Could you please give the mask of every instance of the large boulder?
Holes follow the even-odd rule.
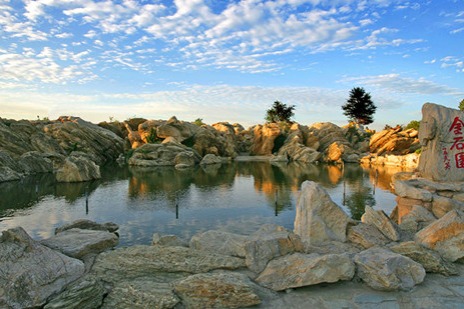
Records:
[[[254,272],[259,273],[264,269],[269,261],[277,257],[296,252],[304,252],[304,245],[299,236],[289,231],[282,227],[270,224],[264,225],[256,232],[250,236],[244,247],[246,263],[247,267]]]
[[[52,249],[62,252],[62,253],[72,257],[81,259],[90,254],[97,254],[105,251],[117,245],[119,240],[116,234],[107,231],[89,230],[76,228],[72,228],[61,232],[47,239],[41,241],[42,244]]]
[[[366,204],[365,208],[365,212],[361,218],[361,222],[375,226],[381,233],[389,239],[393,241],[398,241],[400,238],[400,234],[395,223],[387,216],[383,210],[375,210]]]
[[[129,160],[129,165],[140,166],[173,166],[187,162],[188,165],[199,163],[201,159],[197,152],[186,146],[172,140],[158,144],[145,144],[135,150],[132,156]]]
[[[425,277],[425,271],[422,265],[405,256],[398,254],[386,249],[378,247],[373,247],[360,253],[355,256],[354,261],[357,267],[357,274],[366,284],[374,289],[386,291],[403,290],[410,290],[416,285],[422,283]]]
[[[391,155],[401,156],[409,154],[414,152],[421,147],[418,137],[418,133],[416,129],[411,129],[403,130],[401,126],[396,126],[398,127],[386,129],[376,133],[370,138],[369,147],[370,153],[374,153],[380,156],[384,156]]]
[[[205,232],[197,234],[192,237],[190,241],[190,247],[194,249],[203,250],[213,252],[219,252],[223,254],[232,256],[245,257],[246,253],[245,248],[246,243],[249,239],[249,237],[244,235],[235,234],[227,232],[215,230],[210,230]]]
[[[282,130],[277,123],[267,123],[267,124],[255,126],[253,130],[253,143],[250,152],[253,155],[269,155],[273,154],[275,144],[275,140],[282,134]]]
[[[55,234],[58,234],[64,231],[76,228],[77,229],[90,230],[103,231],[107,231],[112,233],[118,231],[119,227],[116,223],[110,222],[102,223],[97,223],[93,221],[85,219],[79,219],[67,224],[65,224],[55,229]]]
[[[87,309],[100,308],[104,298],[108,292],[102,281],[91,276],[86,276],[68,285],[65,291],[51,298],[44,307],[44,309],[59,309],[63,308],[70,309]]]
[[[266,268],[256,279],[257,282],[264,286],[277,291],[322,283],[331,283],[343,280],[351,280],[355,273],[355,266],[347,254],[330,254],[326,255],[294,253],[283,257],[277,258],[269,262]]]
[[[448,276],[457,274],[457,270],[455,266],[451,263],[445,260],[436,252],[419,245],[413,241],[408,241],[391,246],[390,249],[394,252],[406,256],[419,263],[423,266],[426,272],[439,273]]]
[[[72,155],[66,158],[63,164],[57,171],[55,176],[58,182],[79,182],[88,181],[101,178],[100,167],[88,158],[77,153],[73,153]]]
[[[357,224],[357,225],[349,227],[347,235],[348,240],[354,244],[358,245],[366,249],[376,246],[382,246],[387,244],[391,241],[380,232],[375,226],[369,224],[361,223]]]
[[[62,291],[66,285],[74,281],[83,275],[85,269],[82,261],[69,257],[40,244],[32,239],[21,227],[3,231],[0,241],[0,307],[5,308],[31,308],[40,307],[44,305],[49,297]]]
[[[461,111],[430,103],[425,103],[422,108],[422,118],[419,132],[419,136],[422,148],[418,169],[422,176],[435,181],[448,182],[464,181],[464,118],[464,113]]]
[[[464,213],[453,209],[441,218],[424,228],[415,235],[415,240],[421,245],[439,252],[446,260],[453,262],[464,257]]]
[[[255,291],[260,289],[246,276],[242,274],[229,272],[198,274],[190,276],[174,284],[174,290],[178,296],[182,299],[183,305],[187,308],[241,308],[261,304],[260,298]]]
[[[341,241],[342,242],[346,241],[346,235],[348,226],[352,221],[348,215],[335,203],[331,199],[327,192],[318,184],[312,181],[306,181],[302,183],[301,192],[296,205],[296,214],[294,224],[294,232],[301,237],[304,242],[315,244],[331,240]]]
[[[284,146],[279,150],[278,155],[283,156],[292,160],[301,162],[306,163],[313,163],[318,161],[321,157],[321,153],[320,153],[314,149],[301,144],[300,140],[301,139],[297,137],[284,144]]]
[[[170,137],[174,138],[177,142],[182,142],[194,136],[197,131],[200,130],[198,126],[192,123],[188,122],[180,121],[173,115],[166,123],[159,125],[156,129],[156,135],[160,138],[164,139]]]

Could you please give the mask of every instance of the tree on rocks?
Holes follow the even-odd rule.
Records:
[[[464,111],[464,99],[462,99],[459,104],[459,110]]]
[[[350,91],[350,95],[345,105],[341,106],[344,111],[344,115],[348,117],[350,120],[354,121],[359,124],[365,125],[369,124],[373,122],[373,115],[377,108],[373,102],[369,93],[368,93],[361,87],[355,87]]]
[[[287,106],[286,104],[282,103],[279,101],[275,101],[273,105],[270,109],[267,110],[265,120],[270,123],[275,122],[285,122],[289,123],[291,122],[290,118],[294,116],[294,112],[295,106],[293,105]]]

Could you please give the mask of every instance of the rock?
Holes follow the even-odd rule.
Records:
[[[432,213],[425,208],[417,205],[413,205],[409,213],[403,215],[400,219],[400,223],[399,227],[400,229],[414,232],[414,233],[422,229],[436,220]]]
[[[190,276],[174,284],[174,290],[181,299],[186,308],[241,308],[261,304],[260,297],[253,291],[259,288],[255,284],[250,281],[247,276],[238,273],[224,272],[216,273],[198,274]]]
[[[146,144],[136,149],[133,155],[129,160],[129,165],[138,166],[173,166],[182,163],[182,158],[187,159],[188,165],[191,165],[200,162],[201,158],[195,151],[188,147],[179,143],[170,141],[172,142],[164,142],[161,144]]]
[[[88,181],[101,178],[100,170],[99,166],[92,161],[86,158],[73,155],[67,158],[61,168],[57,170],[56,175],[56,180],[59,182],[77,182]]]
[[[103,128],[77,117],[63,116],[56,121],[46,125],[42,128],[44,133],[56,141],[64,152],[69,154],[74,151],[79,151],[87,154],[94,158],[94,162],[99,165],[116,160],[123,151],[124,140],[111,131]],[[42,152],[61,153],[57,150],[52,150],[44,151]]]
[[[104,299],[104,303],[101,309],[127,308],[134,309],[139,309],[154,308],[167,309],[174,308],[181,300],[173,293],[170,281],[178,279],[177,277],[168,279],[169,282],[164,282],[167,278],[157,275],[159,276],[148,277],[150,276],[133,279],[129,279],[115,283],[109,295]]]
[[[205,165],[218,164],[222,164],[222,159],[219,157],[213,154],[206,154],[203,158],[200,163],[200,165]]]
[[[71,284],[67,287],[65,291],[54,297],[45,305],[44,309],[59,309],[63,308],[70,309],[91,309],[98,308],[102,305],[104,296],[108,293],[101,280],[95,278],[90,276],[86,276]]]
[[[446,261],[436,252],[429,249],[423,247],[417,244],[413,240],[408,242],[404,242],[390,247],[393,252],[406,256],[417,262],[421,264],[427,272],[438,273],[448,276],[457,274],[457,270],[452,263]]]
[[[294,232],[301,237],[302,240],[311,244],[315,244],[330,240],[334,240],[344,242],[346,239],[346,233],[348,225],[351,221],[347,214],[336,204],[333,202],[327,192],[319,185],[315,182],[309,181],[302,182],[301,192],[296,205],[296,213],[294,225]]]
[[[419,137],[422,147],[421,155],[418,168],[419,173],[425,178],[440,182],[449,182],[464,181],[464,162],[462,159],[462,150],[464,147],[464,142],[463,125],[464,115],[462,111],[430,103],[425,103],[422,108],[422,118],[419,133]]]
[[[263,225],[258,231],[251,235],[245,246],[245,255],[247,267],[254,272],[259,273],[265,268],[267,263],[273,258],[295,252],[303,252],[304,246],[299,236],[285,229],[285,228],[270,224],[268,225]]]
[[[464,214],[456,210],[452,210],[441,218],[426,227],[417,233],[416,233],[415,238],[416,242],[425,247],[437,251],[447,260],[453,262],[464,257]]]
[[[277,123],[267,123],[267,124],[255,126],[253,130],[253,142],[252,147],[250,151],[252,155],[269,155],[273,154],[275,140],[281,135],[281,129]]]
[[[349,227],[347,237],[349,241],[353,243],[361,246],[366,249],[375,246],[382,246],[387,244],[391,241],[382,234],[376,227],[369,224],[360,223],[357,225]]]
[[[392,222],[388,216],[381,210],[375,210],[366,204],[365,209],[365,213],[361,218],[361,222],[375,226],[381,233],[389,239],[393,241],[397,241],[400,239],[400,235],[396,227],[394,222]]]
[[[265,270],[255,280],[260,284],[276,291],[281,291],[287,289],[317,284],[325,282],[333,283],[342,280],[350,280],[354,277],[355,269],[354,264],[348,256],[344,254],[332,254],[326,255],[294,253],[293,254],[278,258],[270,261]]]
[[[420,181],[416,179],[406,180],[402,180],[394,178],[392,179],[395,191],[395,194],[401,197],[419,200],[426,202],[431,202],[433,197],[432,193],[429,191],[420,187]]]
[[[245,244],[250,238],[247,236],[236,234],[215,230],[210,230],[193,236],[190,241],[190,247],[194,249],[207,251],[214,252],[220,252],[221,254],[240,257],[245,257],[246,255]]]
[[[289,158],[294,161],[297,161],[305,163],[312,163],[317,161],[321,158],[322,154],[312,148],[306,146],[302,144],[299,138],[296,138],[284,144],[284,145],[278,152],[279,156],[284,156],[285,158]]]
[[[175,235],[162,235],[158,233],[154,233],[153,236],[152,241],[152,245],[167,246],[177,246],[188,247],[188,243],[184,240]]]
[[[386,291],[403,290],[410,290],[416,285],[422,283],[425,277],[425,271],[423,266],[409,258],[393,252],[389,250],[377,247],[373,247],[360,253],[355,256],[354,261],[357,267],[357,274],[366,284],[374,289]]]
[[[0,182],[12,181],[22,179],[20,178],[24,175],[23,174],[15,171],[10,168],[11,167],[5,166],[0,166]]]
[[[374,153],[381,156],[391,155],[400,156],[406,155],[415,151],[420,148],[420,143],[417,137],[417,130],[412,129],[404,130],[398,126],[398,127],[386,129],[376,133],[371,136],[369,146],[370,153]]]
[[[304,252],[309,254],[314,253],[322,255],[333,254],[347,254],[350,256],[354,254],[358,253],[362,250],[350,243],[345,243],[337,241],[326,241],[328,242],[321,243],[314,246],[306,244]]]
[[[66,224],[62,226],[55,229],[55,234],[58,234],[64,231],[75,228],[79,229],[88,230],[107,231],[112,233],[116,232],[119,228],[117,224],[110,222],[105,223],[101,224],[85,219],[80,219],[78,220],[71,222],[73,223]]]
[[[18,180],[22,177],[23,173],[21,165],[12,158],[7,152],[3,151],[0,148],[0,182],[16,180]]]
[[[119,240],[116,234],[105,231],[89,230],[85,230],[77,228],[73,228],[61,232],[47,239],[41,241],[42,244],[50,248],[61,252],[64,254],[72,257],[81,259],[90,253],[97,254],[102,252],[117,245]]]
[[[40,307],[44,305],[49,297],[62,291],[66,285],[74,281],[83,275],[84,271],[84,266],[83,262],[64,255],[40,244],[29,237],[29,236],[21,227],[5,230],[0,238],[0,307],[5,308],[23,308]]]
[[[231,270],[245,267],[245,263],[243,259],[219,254],[182,247],[147,246],[141,245],[137,245],[126,248],[120,248],[102,253],[98,256],[92,269],[92,272],[106,281],[111,282],[123,281],[129,278],[147,277],[150,274],[154,274],[163,272],[176,273],[201,273],[210,271],[216,269],[226,269]]]
[[[53,172],[53,163],[46,155],[36,151],[32,151],[25,153],[19,158],[19,162],[21,165],[25,173],[27,174],[46,173]]]
[[[435,195],[433,195],[432,206],[432,211],[434,215],[438,218],[442,218],[445,214],[454,209],[460,209],[464,211],[464,203],[453,198],[449,198],[441,196]]]
[[[181,166],[185,168],[186,167],[191,167],[195,165],[199,161],[198,157],[195,156],[194,152],[190,151],[185,151],[177,154],[174,159],[174,164],[176,167]]]
[[[199,130],[198,126],[189,122],[180,121],[173,115],[166,123],[159,125],[156,129],[156,135],[162,139],[166,138],[171,137],[175,139],[180,143],[191,137],[195,135],[195,133]]]

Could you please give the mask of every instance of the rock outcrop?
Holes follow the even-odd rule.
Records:
[[[80,261],[62,254],[42,245],[30,238],[28,234],[21,228],[15,228],[3,232],[0,238],[0,307],[5,308],[26,308],[39,307],[44,305],[49,297],[64,290],[66,285],[76,280],[84,274],[84,264]]]
[[[336,204],[333,202],[328,194],[321,186],[314,182],[310,181],[306,181],[302,183],[301,192],[296,205],[296,213],[294,225],[294,232],[301,237],[303,241],[311,244],[315,244],[333,240],[344,242],[346,239],[347,228],[351,221],[347,214]]]
[[[422,118],[419,132],[419,136],[422,147],[422,151],[419,163],[418,169],[422,177],[436,181],[447,182],[464,181],[464,134],[463,130],[464,124],[464,112],[430,103],[425,103],[422,108]]]

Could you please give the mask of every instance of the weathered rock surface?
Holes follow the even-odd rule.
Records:
[[[421,156],[419,162],[418,170],[423,177],[436,181],[449,182],[464,181],[464,167],[462,158],[463,140],[464,136],[463,131],[464,112],[458,110],[444,107],[436,104],[427,103],[422,106],[422,118],[419,133],[420,142],[422,146]]]
[[[188,242],[180,238],[176,235],[162,235],[158,233],[154,233],[152,239],[152,245],[167,246],[177,246],[188,247]]]
[[[105,251],[110,248],[115,247],[119,241],[118,237],[113,233],[107,231],[87,230],[77,228],[73,228],[61,232],[50,238],[41,241],[42,244],[50,248],[61,252],[66,255],[80,259],[89,254],[97,254]]]
[[[275,144],[275,140],[283,133],[277,123],[268,123],[263,125],[258,125],[253,128],[253,140],[252,147],[250,151],[251,155],[271,155],[273,152]]]
[[[315,244],[330,240],[345,241],[348,224],[352,221],[344,211],[335,203],[331,199],[327,192],[319,185],[315,182],[309,181],[304,181],[301,187],[301,192],[296,205],[296,213],[294,225],[294,232],[299,235],[303,241],[311,244]]]
[[[446,260],[453,262],[463,257],[464,257],[464,214],[456,210],[452,210],[438,220],[424,228],[415,235],[415,240],[421,245],[439,252]]]
[[[319,256],[318,254],[309,254],[296,253],[282,257],[277,258],[269,262],[265,270],[255,280],[262,285],[277,291],[286,290],[284,289],[306,286],[326,282],[336,282],[342,280],[351,280],[355,272],[355,268],[354,264],[348,256],[344,254],[339,255],[333,254]]]
[[[44,309],[59,309],[63,308],[70,309],[89,309],[100,308],[103,302],[104,297],[108,292],[104,286],[103,282],[100,280],[90,276],[85,276],[67,287],[65,291],[54,297],[45,305]]]
[[[274,258],[295,252],[304,252],[304,245],[299,236],[289,231],[282,227],[270,224],[261,227],[258,231],[251,235],[249,239],[245,244],[245,252],[246,264],[249,269],[257,273],[261,272],[266,266],[269,261]]]
[[[367,249],[374,246],[383,246],[387,244],[392,241],[385,237],[375,226],[368,224],[360,223],[357,225],[349,227],[347,235],[347,239],[351,242],[355,244],[359,245],[364,248]]]
[[[391,219],[387,216],[383,210],[375,210],[366,204],[365,209],[365,213],[361,218],[361,222],[375,226],[381,233],[389,239],[393,241],[397,241],[400,239],[400,235],[398,231],[395,223],[391,221]]]
[[[246,252],[245,247],[246,243],[249,239],[249,237],[244,235],[235,234],[227,232],[215,230],[210,230],[193,236],[190,241],[190,248],[207,251],[220,253],[226,255],[241,257],[246,257]]]
[[[142,166],[175,166],[176,164],[187,163],[180,160],[183,158],[187,158],[192,160],[188,160],[187,164],[192,165],[200,162],[201,158],[194,150],[182,144],[171,141],[160,144],[145,144],[135,150],[133,156],[129,160],[129,165]]]
[[[49,297],[62,291],[66,285],[72,282],[82,276],[84,272],[84,266],[83,262],[64,255],[40,244],[29,237],[29,235],[20,227],[3,231],[0,241],[0,307],[5,308],[24,308],[39,307],[44,305]]]
[[[439,273],[448,276],[457,274],[457,270],[453,264],[446,261],[436,252],[432,250],[428,249],[417,244],[413,241],[408,241],[410,242],[405,242],[391,246],[389,249],[396,253],[406,256],[419,263],[423,266],[426,272]]]
[[[174,290],[181,299],[184,305],[188,308],[241,308],[256,305],[261,303],[260,297],[255,292],[258,288],[255,284],[251,282],[247,276],[238,273],[224,272],[216,273],[198,274],[190,276],[178,282],[174,283]]]
[[[425,208],[417,205],[413,205],[408,213],[404,215],[400,218],[401,222],[399,225],[400,230],[404,230],[414,232],[414,233],[422,229],[428,225],[434,222],[436,219],[432,213]]]
[[[380,156],[391,155],[395,155],[400,156],[415,152],[415,151],[421,147],[418,137],[418,133],[416,129],[411,129],[403,130],[399,125],[398,127],[386,129],[374,134],[370,139],[369,146],[370,153],[374,153]]]
[[[464,203],[453,198],[449,198],[442,196],[437,195],[433,195],[432,206],[432,211],[434,215],[438,218],[442,218],[445,214],[454,209],[460,210],[464,211]]]
[[[219,157],[213,154],[206,154],[203,158],[200,163],[200,165],[207,165],[216,164],[220,164],[222,163],[222,159]]]
[[[55,229],[55,234],[58,234],[62,232],[73,228],[86,230],[107,231],[113,233],[117,231],[120,228],[117,224],[110,222],[105,223],[101,224],[102,223],[97,223],[93,221],[85,219],[80,219],[67,224],[63,225]]]
[[[129,278],[123,281],[114,282],[110,293],[104,300],[104,302],[101,308],[104,309],[126,308],[135,309],[142,309],[153,308],[168,309],[173,308],[181,301],[173,292],[170,282],[181,278],[177,275],[160,275],[155,275],[137,278]]]
[[[296,137],[288,142],[279,150],[278,155],[287,157],[294,161],[297,161],[305,163],[312,163],[317,162],[321,158],[322,154],[316,150],[312,148],[308,147],[301,143],[300,137]]]
[[[409,258],[383,248],[373,247],[360,253],[355,256],[354,261],[357,267],[357,274],[366,284],[375,289],[387,291],[402,290],[410,290],[416,285],[422,283],[425,277],[425,271],[422,265]]]
[[[151,273],[156,274],[157,272],[184,273],[198,273],[207,272],[216,269],[228,269],[230,270],[245,267],[245,261],[239,258],[203,251],[180,247],[149,246],[138,245],[126,248],[120,248],[100,254],[91,271],[108,282],[122,281],[122,279],[131,278],[144,277]]]
[[[101,178],[100,170],[99,166],[92,161],[85,157],[76,154],[66,158],[63,165],[57,170],[56,175],[56,180],[59,182],[77,182],[88,181]]]

